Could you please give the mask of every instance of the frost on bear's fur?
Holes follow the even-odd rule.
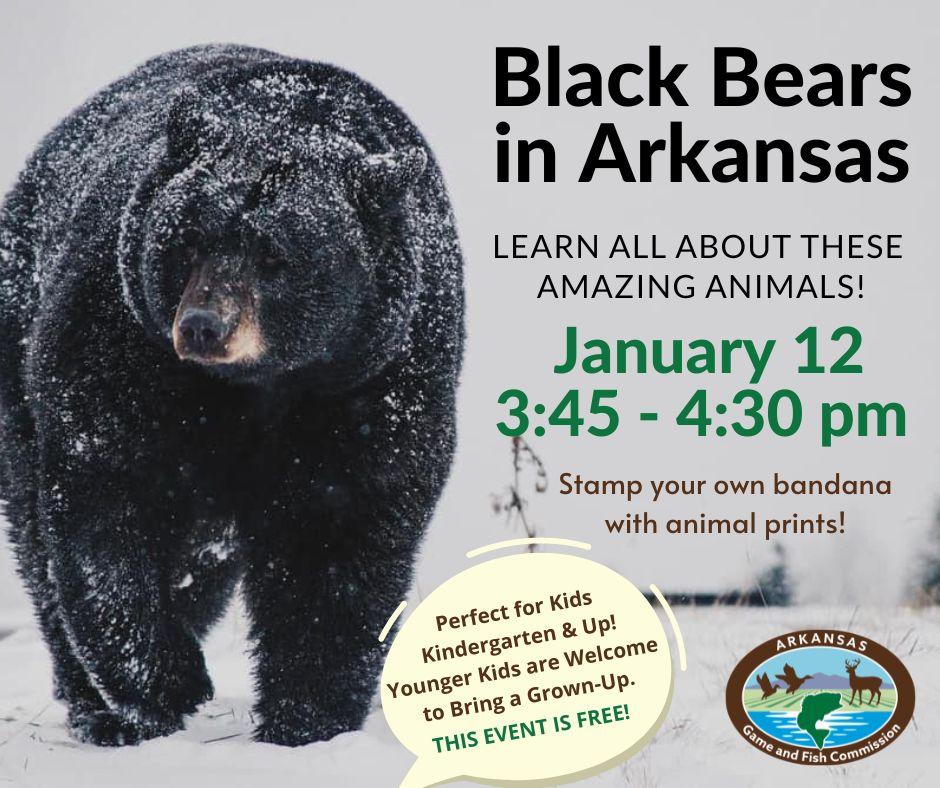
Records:
[[[409,586],[416,549],[446,478],[454,448],[454,395],[462,348],[462,264],[453,219],[440,172],[420,133],[395,105],[357,77],[334,67],[237,46],[205,46],[158,56],[89,100],[46,136],[7,197],[0,215],[0,482],[16,554],[55,665],[55,696],[66,703],[75,735],[98,744],[122,744],[172,732],[212,691],[199,643],[241,577],[252,625],[259,739],[288,745],[320,740],[361,725],[384,656],[376,635]],[[243,322],[251,311],[253,345],[232,363],[201,363],[180,353],[177,307],[187,286],[192,298],[213,297]],[[195,267],[213,278],[192,287]]]

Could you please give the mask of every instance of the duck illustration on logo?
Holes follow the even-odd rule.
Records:
[[[761,700],[765,700],[774,694],[779,688],[776,684],[772,684],[766,673],[756,675],[756,680],[763,692]]]
[[[783,674],[777,674],[775,677],[785,682],[788,686],[785,694],[794,694],[802,685],[806,681],[813,677],[808,675],[807,676],[799,677],[792,666],[788,663],[786,663],[783,670]]]

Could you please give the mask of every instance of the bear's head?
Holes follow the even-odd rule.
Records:
[[[409,347],[409,329],[422,283],[414,240],[415,186],[427,173],[428,155],[420,143],[381,153],[369,153],[343,125],[289,110],[297,104],[280,100],[270,86],[247,83],[237,92],[210,95],[186,88],[173,100],[147,176],[136,187],[122,227],[119,260],[125,296],[136,318],[183,363],[201,365],[208,373],[252,381],[302,370],[347,383],[363,381]]]

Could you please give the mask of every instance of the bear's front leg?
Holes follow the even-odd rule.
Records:
[[[256,734],[259,741],[294,746],[327,739],[360,728],[369,710],[386,648],[377,640],[383,624],[409,590],[414,553],[423,523],[404,523],[388,512],[370,511],[364,495],[339,495],[346,503],[342,513],[328,503],[302,510],[292,506],[282,507],[248,538],[248,558],[244,589],[251,616],[258,698],[255,709],[260,719]]]
[[[161,558],[169,550],[167,526],[147,503],[148,492],[126,478],[94,478],[72,470],[61,474],[42,499],[42,516],[53,547],[51,569],[65,632],[73,651],[107,705],[107,710],[70,709],[70,725],[78,738],[102,745],[130,744],[181,729],[183,717],[212,695],[212,688],[198,642],[190,631],[172,616],[165,572],[160,570]]]
[[[180,446],[180,423],[188,421],[186,412],[168,419],[172,403],[185,402],[186,384],[168,376],[167,356],[149,341],[115,292],[111,265],[82,261],[85,248],[73,249],[66,278],[54,289],[37,322],[31,348],[28,383],[39,443],[38,522],[49,559],[49,574],[65,640],[103,702],[96,709],[72,703],[69,716],[75,736],[99,744],[127,744],[179,730],[184,716],[212,694],[200,646],[190,630],[173,613],[169,581],[182,534],[188,529],[191,513],[180,499],[179,458],[191,450]],[[113,232],[109,224],[95,231]]]

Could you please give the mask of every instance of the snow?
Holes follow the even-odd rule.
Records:
[[[940,681],[936,669],[940,639],[940,613],[937,609],[816,607],[775,608],[680,608],[676,610],[689,652],[689,671],[677,674],[673,702],[665,724],[649,745],[628,762],[579,784],[596,788],[639,786],[783,785],[799,779],[801,788],[817,786],[927,785],[928,771],[940,744],[940,715],[937,704]],[[65,708],[51,699],[51,672],[48,657],[13,573],[8,555],[0,554],[0,785],[33,786],[197,786],[218,785],[234,788],[264,784],[273,788],[310,785],[397,786],[413,762],[413,756],[393,738],[379,709],[372,714],[363,731],[342,735],[328,742],[292,749],[251,742],[251,686],[246,644],[247,624],[237,603],[210,635],[205,649],[217,696],[190,719],[185,731],[132,748],[102,749],[72,741],[64,726]],[[919,698],[914,720],[897,742],[875,756],[845,768],[803,767],[779,762],[754,750],[732,729],[724,707],[725,682],[736,661],[757,644],[779,633],[810,627],[845,628],[865,634],[894,650],[912,673]]]
[[[217,696],[190,719],[186,730],[168,738],[125,749],[102,749],[74,742],[65,728],[65,707],[51,699],[52,677],[47,651],[21,600],[5,594],[0,599],[0,749],[0,783],[21,786],[166,786],[257,786],[262,778],[268,786],[309,786],[314,777],[328,785],[380,786],[389,774],[404,776],[413,758],[395,741],[379,714],[372,717],[366,731],[343,735],[329,742],[296,749],[252,742],[250,667],[246,651],[247,624],[239,609],[233,610],[215,630],[205,645]],[[1,562],[0,593],[13,583],[8,562]]]

